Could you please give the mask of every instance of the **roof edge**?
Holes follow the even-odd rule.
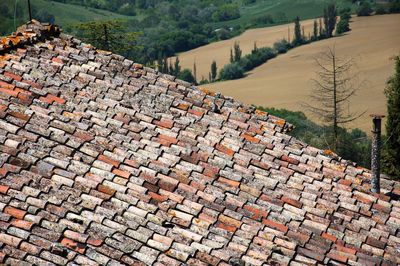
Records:
[[[41,23],[36,20],[32,20],[17,28],[16,32],[15,32],[10,36],[0,37],[0,54],[3,54],[15,49],[23,46],[27,44],[32,44],[41,41],[45,40],[52,37],[57,36],[61,33],[61,29],[59,26],[46,23]]]

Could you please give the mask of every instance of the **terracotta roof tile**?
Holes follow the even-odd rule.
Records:
[[[400,214],[398,200],[390,195],[400,195],[400,183],[382,179],[383,193],[378,195],[369,192],[371,175],[367,169],[357,167],[330,151],[322,151],[300,142],[284,133],[292,128],[285,121],[216,93],[201,89],[106,51],[101,51],[74,38],[60,33],[59,27],[32,22],[18,29],[14,36],[1,39],[0,50],[0,223],[0,262],[7,264],[59,264],[76,263],[86,265],[106,264],[151,265],[218,265],[307,264],[349,264],[362,265],[368,262],[396,265],[400,263],[398,228]],[[216,115],[212,109],[214,101],[222,111]]]

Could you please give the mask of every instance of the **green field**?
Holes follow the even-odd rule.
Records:
[[[58,2],[42,0],[31,0],[32,9],[36,11],[45,10],[55,16],[55,23],[65,28],[72,24],[81,22],[97,20],[107,20],[111,18],[116,19],[129,19],[133,17],[122,15],[108,11],[92,8],[88,8],[76,5],[60,3]],[[29,20],[26,1],[24,0],[20,0],[18,1],[15,25],[18,26]],[[10,34],[14,29],[14,19],[3,16],[5,15],[0,11],[0,35]],[[1,0],[0,6],[7,8],[9,13],[14,14],[14,5],[16,3],[12,0]]]
[[[284,24],[282,23],[292,22],[295,17],[298,16],[302,19],[316,18],[323,14],[323,9],[330,3],[335,2],[339,10],[343,8],[355,8],[351,1],[345,0],[269,0],[257,0],[254,4],[248,5],[242,5],[240,11],[241,17],[234,20],[217,23],[213,24],[217,27],[230,26],[232,27],[241,25],[240,26],[252,27],[253,22],[256,17],[269,15],[276,21],[270,25]]]

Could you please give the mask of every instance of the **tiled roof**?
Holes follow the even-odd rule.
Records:
[[[383,193],[379,195],[370,193],[370,172],[329,152],[316,149],[285,134],[289,126],[282,120],[223,96],[196,87],[106,51],[101,51],[55,29],[33,22],[28,27],[45,38],[25,42],[25,46],[0,48],[0,263],[15,265],[121,265],[217,265],[308,264],[395,265],[400,263],[400,183],[383,179],[381,184]]]

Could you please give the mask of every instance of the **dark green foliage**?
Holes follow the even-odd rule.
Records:
[[[134,32],[128,32],[126,26],[123,22],[115,20],[109,21],[97,21],[82,23],[76,26],[79,32],[79,34],[84,41],[93,45],[100,49],[108,50],[124,55],[129,55],[129,52],[132,51],[132,47],[136,47],[136,40],[140,33]]]
[[[250,5],[255,3],[257,1],[255,0],[243,0],[243,4],[246,5]]]
[[[387,13],[386,9],[382,6],[381,6],[377,8],[375,12],[376,15],[382,15]]]
[[[215,60],[214,60],[211,65],[210,79],[209,77],[210,82],[214,82],[217,76],[217,65]]]
[[[382,156],[383,167],[382,168],[384,172],[400,180],[400,58],[398,55],[395,60],[395,74],[389,79],[385,93],[387,100],[387,112],[388,114],[386,122],[386,129],[387,135]]]
[[[285,53],[290,49],[292,48],[291,44],[285,39],[283,39],[274,43],[273,47],[277,52],[277,53],[281,54]]]
[[[301,31],[300,18],[298,17],[297,16],[294,22],[294,37],[295,35],[293,42],[292,42],[294,46],[297,46],[303,44],[304,41],[303,38]]]
[[[233,52],[234,52],[233,56],[233,60],[234,62],[238,62],[241,59],[242,55],[242,51],[240,47],[239,43],[235,42],[234,45],[234,47]]]
[[[262,110],[279,117],[294,125],[294,130],[288,134],[306,143],[321,149],[332,149],[333,144],[329,142],[333,138],[329,135],[332,130],[328,127],[319,125],[310,120],[301,112],[295,112],[284,109],[267,108],[259,107]],[[355,162],[365,167],[369,167],[371,150],[371,141],[364,132],[358,129],[348,130],[339,127],[339,135],[341,140],[338,144],[338,148],[335,152],[342,157]]]
[[[318,24],[317,20],[314,20],[313,29],[313,35],[311,40],[314,41],[318,39]]]
[[[240,17],[240,14],[238,5],[234,4],[227,4],[220,6],[212,15],[212,19],[215,21],[225,21],[235,19]]]
[[[261,26],[269,25],[274,23],[275,21],[273,17],[269,14],[259,16],[253,19],[252,22],[254,25]]]
[[[173,73],[170,73],[175,76],[176,76],[181,72],[181,68],[180,64],[179,57],[176,57],[175,63],[174,66]]]
[[[400,13],[400,0],[394,0],[390,3],[389,8],[389,13]]]
[[[351,17],[350,12],[343,12],[341,13],[340,14],[340,19],[344,19],[350,21]]]
[[[336,30],[336,34],[341,34],[350,31],[349,21],[351,17],[349,13],[342,13],[339,23],[337,25]]]
[[[194,84],[196,83],[195,80],[195,79],[192,73],[189,69],[184,69],[178,74],[177,78]]]
[[[324,24],[324,29],[325,37],[329,38],[332,37],[333,31],[336,25],[337,15],[337,10],[335,4],[329,4],[327,8],[324,9],[324,14],[323,18]]]
[[[258,48],[255,46],[251,53],[245,56],[240,58],[239,60],[232,63],[226,65],[221,69],[219,78],[222,80],[227,80],[236,79],[240,78],[244,76],[244,72],[249,71],[260,65],[264,63],[270,59],[275,57],[277,53],[274,49],[266,47]],[[216,80],[211,80],[214,81]]]
[[[357,16],[367,16],[371,15],[371,14],[373,11],[369,2],[370,1],[366,1],[362,2],[362,3],[360,7],[357,11]]]
[[[238,62],[236,62],[226,65],[220,70],[219,77],[222,80],[232,80],[242,78],[244,75],[244,69],[240,66]]]
[[[252,53],[245,56],[239,61],[238,62],[245,72],[249,71],[271,59],[275,57],[276,57],[276,50],[275,52],[272,48],[264,47],[262,48],[256,48],[258,49],[252,51]]]

